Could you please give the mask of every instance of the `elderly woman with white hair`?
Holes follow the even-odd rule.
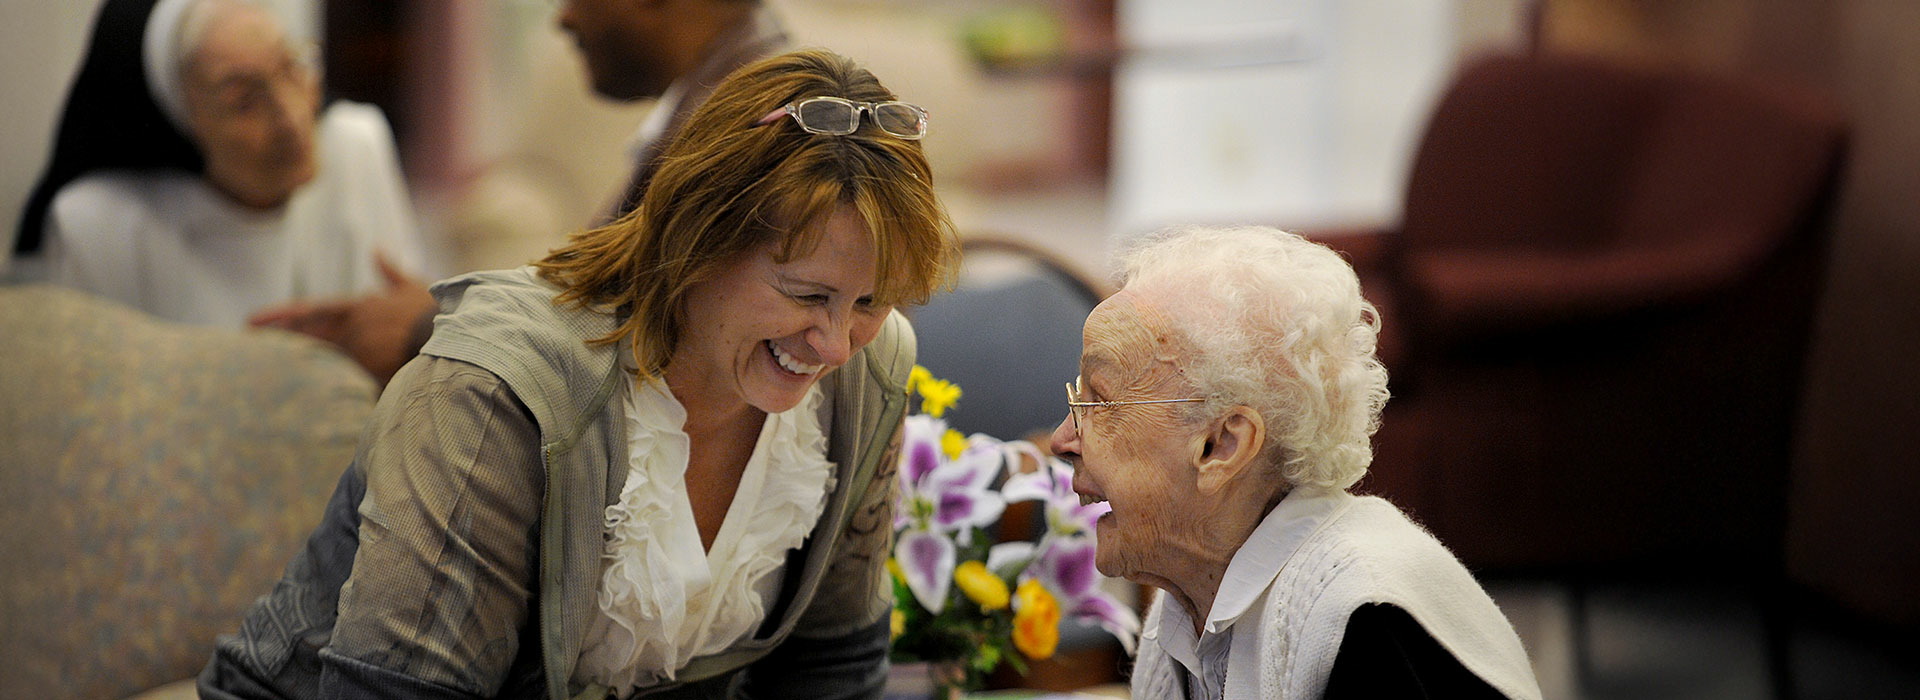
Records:
[[[238,328],[258,309],[297,297],[370,292],[396,276],[382,274],[419,264],[419,236],[384,116],[372,106],[338,101],[321,112],[320,91],[309,53],[288,38],[275,15],[251,0],[109,0],[101,6],[84,63],[68,96],[51,159],[24,210],[14,252],[30,258],[44,254],[43,273],[50,281],[81,289],[177,322]]]
[[[1104,573],[1162,589],[1147,618],[1132,679],[1132,697],[1142,700],[1285,700],[1326,697],[1540,697],[1525,651],[1508,621],[1469,573],[1441,544],[1385,500],[1348,494],[1371,461],[1370,439],[1388,396],[1385,369],[1375,356],[1378,313],[1361,295],[1355,272],[1333,251],[1280,230],[1251,228],[1170,230],[1135,247],[1123,258],[1122,290],[1096,307],[1085,323],[1080,377],[1069,387],[1069,415],[1052,434],[1052,449],[1076,465],[1073,487],[1086,501],[1111,504],[1098,521],[1097,567]]]

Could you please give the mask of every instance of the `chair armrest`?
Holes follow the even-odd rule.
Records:
[[[1352,227],[1305,230],[1297,232],[1304,238],[1325,245],[1341,254],[1363,279],[1372,274],[1384,274],[1388,256],[1388,246],[1396,231],[1385,227]]]
[[[1488,332],[1498,332],[1617,315],[1644,309],[1660,309],[1696,302],[1728,287],[1756,268],[1771,247],[1758,235],[1723,234],[1694,236],[1685,241],[1590,252],[1515,250],[1408,252],[1403,262],[1405,290],[1419,297],[1422,327],[1453,337]]]

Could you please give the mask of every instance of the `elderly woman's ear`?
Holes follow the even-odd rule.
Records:
[[[1199,492],[1211,496],[1250,468],[1259,469],[1261,448],[1265,443],[1265,428],[1263,419],[1258,412],[1247,406],[1235,406],[1226,413],[1210,422],[1206,431],[1196,437],[1195,460]]]

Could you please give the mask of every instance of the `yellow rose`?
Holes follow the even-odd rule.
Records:
[[[1000,577],[993,574],[981,561],[969,560],[957,565],[954,575],[955,582],[966,596],[980,606],[983,611],[990,611],[1002,609],[1008,606],[1010,597],[1007,585]]]
[[[1016,648],[1030,659],[1046,659],[1053,655],[1059,639],[1058,625],[1061,615],[1057,600],[1038,581],[1030,579],[1020,585],[1015,594],[1016,604],[1012,637]]]

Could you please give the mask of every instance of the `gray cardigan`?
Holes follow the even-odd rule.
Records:
[[[617,500],[628,472],[623,412],[613,396],[629,375],[618,366],[615,346],[584,343],[614,330],[614,315],[552,304],[556,288],[524,269],[462,275],[434,286],[442,309],[431,341],[389,386],[321,525],[278,586],[249,609],[239,634],[225,636],[199,683],[204,697],[604,697],[605,690],[570,685],[586,625],[593,613],[601,565],[605,508]],[[885,675],[891,593],[884,567],[891,534],[893,446],[905,408],[904,382],[915,356],[912,329],[895,313],[874,341],[824,381],[833,408],[826,456],[836,464],[835,488],[806,545],[789,555],[787,578],[761,629],[724,652],[692,659],[669,684],[641,691],[647,697],[878,697]]]

